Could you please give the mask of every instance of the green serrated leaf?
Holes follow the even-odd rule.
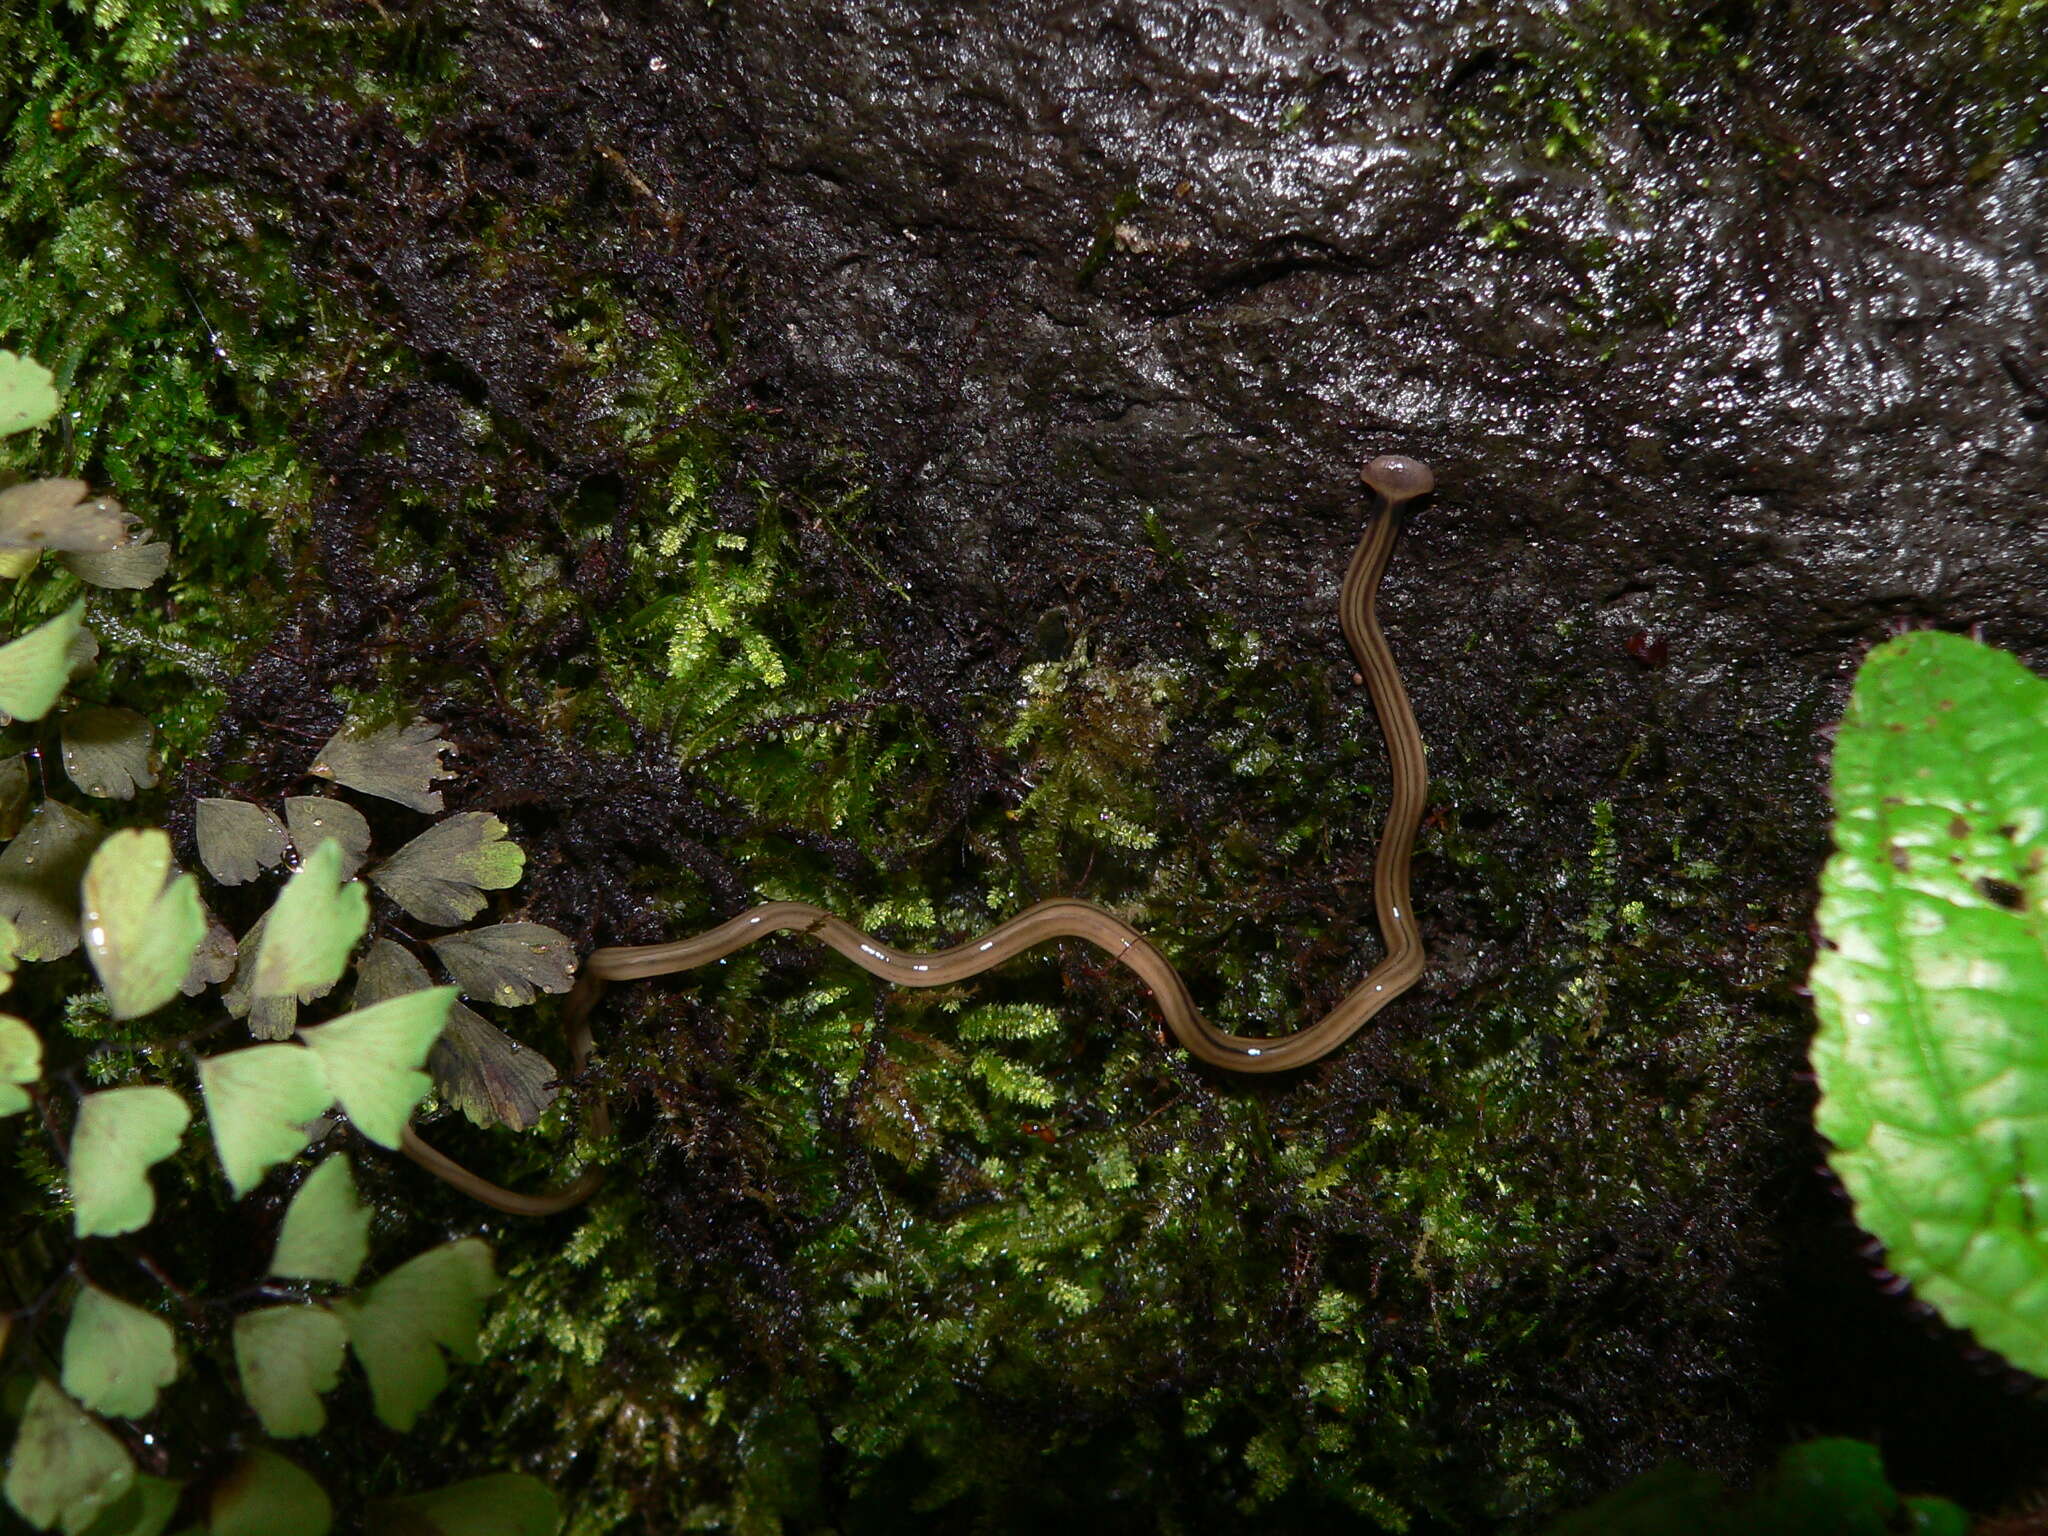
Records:
[[[558,1499],[546,1483],[525,1474],[503,1473],[466,1481],[424,1494],[372,1503],[367,1513],[367,1536],[557,1536],[562,1517]]]
[[[1544,1528],[1544,1536],[1735,1536],[1727,1529],[1730,1507],[1724,1482],[1716,1475],[1668,1462],[1590,1507],[1565,1516]]]
[[[83,601],[0,648],[0,710],[17,719],[38,720],[49,712],[72,676],[73,648],[82,631]]]
[[[438,813],[443,807],[442,795],[431,787],[433,780],[454,776],[441,766],[441,754],[449,749],[436,725],[415,722],[371,731],[347,724],[324,745],[310,772],[368,794],[395,801],[422,812]]]
[[[96,672],[99,649],[98,641],[90,630],[80,628],[73,637],[69,650],[69,683],[75,685],[89,678]]]
[[[371,1211],[358,1198],[347,1156],[337,1155],[326,1158],[309,1174],[294,1195],[283,1222],[269,1272],[287,1278],[330,1281],[344,1285],[353,1283],[367,1255]]]
[[[19,929],[21,959],[43,962],[70,954],[80,945],[78,894],[83,872],[103,832],[99,822],[53,800],[45,800],[21,833],[0,854],[0,913]]]
[[[247,1019],[251,1034],[258,1040],[275,1041],[290,1039],[296,1027],[298,1001],[290,996],[259,998],[254,995],[254,975],[270,913],[255,922],[240,941],[232,983],[222,992],[222,1001],[232,1016]]]
[[[180,989],[186,996],[195,996],[208,988],[229,981],[237,968],[238,946],[232,934],[202,900],[200,908],[207,928]]]
[[[289,996],[272,998],[260,998],[255,1000],[250,1009],[247,1021],[252,1037],[260,1041],[283,1041],[292,1038],[296,1031],[298,1007],[297,1001]]]
[[[1889,1482],[1876,1448],[1861,1441],[1829,1438],[1789,1447],[1749,1494],[1733,1496],[1717,1476],[1672,1463],[1664,1465],[1593,1505],[1544,1526],[1544,1536],[1883,1536],[1892,1532],[1911,1532],[1918,1536],[1963,1536],[1970,1522],[1959,1507],[1938,1499],[1901,1500]]]
[[[235,1319],[232,1344],[243,1389],[266,1432],[279,1439],[318,1434],[327,1424],[321,1395],[337,1386],[347,1342],[346,1326],[330,1311],[318,1305],[290,1305],[251,1311]]]
[[[173,1329],[160,1318],[87,1284],[79,1293],[65,1334],[62,1351],[61,1380],[64,1391],[83,1406],[108,1417],[137,1418],[154,1411],[159,1393],[177,1377],[179,1366]]]
[[[59,1528],[69,1536],[82,1536],[89,1526],[127,1494],[137,1476],[131,1457],[120,1441],[47,1381],[38,1379],[28,1394],[4,1485],[5,1496],[17,1511],[39,1530]]]
[[[168,834],[156,829],[129,829],[114,832],[94,852],[83,879],[81,921],[87,953],[107,992],[114,1019],[143,1016],[178,995],[207,927],[195,880],[188,874],[173,878]]]
[[[1932,1496],[1909,1496],[1901,1501],[1902,1529],[1908,1536],[1968,1536],[1976,1525],[1967,1511],[1948,1500]]]
[[[543,1054],[520,1043],[458,1001],[450,1008],[447,1024],[427,1063],[439,1096],[481,1127],[503,1123],[519,1131],[533,1127],[558,1094],[555,1069]],[[424,966],[406,948],[388,939],[378,938],[358,966],[354,1001],[358,1009],[434,985]]]
[[[85,1529],[81,1536],[159,1536],[168,1526],[182,1497],[183,1483],[139,1473],[128,1490]]]
[[[485,906],[483,890],[508,888],[518,883],[524,866],[524,852],[507,840],[505,823],[488,813],[469,812],[445,818],[414,838],[370,872],[369,878],[405,911],[421,921],[446,927],[468,921]]]
[[[29,1107],[32,1101],[24,1086],[39,1081],[42,1071],[42,1046],[39,1038],[25,1022],[12,1016],[0,1015],[0,1117],[21,1112]]]
[[[369,1378],[377,1417],[394,1430],[407,1433],[448,1380],[442,1352],[472,1364],[481,1358],[478,1335],[484,1305],[497,1288],[489,1245],[472,1237],[432,1249],[396,1269],[359,1296],[335,1303],[348,1329],[351,1346]]]
[[[1760,1480],[1749,1501],[1757,1529],[1777,1528],[1793,1531],[1837,1531],[1881,1536],[1891,1529],[1900,1504],[1876,1447],[1860,1440],[1833,1437],[1809,1441],[1782,1452],[1774,1469]]]
[[[320,1485],[300,1467],[275,1453],[260,1448],[248,1452],[235,1469],[212,1490],[207,1521],[208,1536],[329,1536],[333,1522],[332,1503]]]
[[[371,845],[372,835],[368,822],[356,808],[337,798],[322,796],[293,796],[284,800],[286,823],[293,843],[303,855],[315,848],[325,839],[332,839],[342,846],[341,877],[350,879],[360,870]]]
[[[368,923],[368,894],[359,882],[342,883],[339,871],[343,854],[340,843],[329,840],[309,854],[278,897],[267,917],[253,975],[252,991],[255,997],[293,997],[305,1003],[327,992],[339,978]]]
[[[88,584],[106,589],[142,590],[160,580],[168,569],[171,553],[169,545],[131,535],[131,543],[103,552],[62,552],[57,555],[58,562]]]
[[[245,801],[204,797],[195,803],[195,833],[201,862],[217,882],[238,886],[283,863],[288,847],[285,825],[268,809]]]
[[[19,833],[28,816],[31,796],[31,781],[26,754],[17,753],[0,759],[0,840],[10,839]]]
[[[62,760],[67,776],[83,793],[102,798],[133,799],[138,789],[153,787],[158,780],[152,765],[152,729],[145,717],[127,708],[89,707],[69,710],[62,716],[60,730]]]
[[[149,1168],[175,1151],[192,1113],[176,1091],[155,1085],[107,1089],[84,1096],[72,1137],[69,1167],[75,1231],[78,1237],[116,1236],[145,1227],[154,1214],[154,1194],[146,1174]]]
[[[218,1155],[234,1196],[239,1199],[258,1183],[270,1168],[293,1157],[309,1143],[305,1125],[323,1114],[336,1097],[317,1056],[296,1044],[263,1044],[201,1060],[199,1074]]]
[[[2048,685],[2005,653],[1956,636],[1923,631],[1879,645],[1864,662],[1834,745],[1835,852],[1824,871],[1818,917],[1824,941],[1810,978],[1820,1023],[1811,1051],[1822,1097],[1815,1117],[1861,1224],[1886,1246],[1886,1262],[1947,1319],[2025,1370],[2048,1374],[2048,1237],[2036,1193],[2048,1189],[2048,870]]]
[[[0,549],[49,549],[103,554],[124,544],[131,521],[117,500],[93,496],[87,483],[66,477],[23,482],[0,491]]]
[[[519,921],[456,933],[432,941],[430,946],[467,995],[511,1007],[531,1003],[537,991],[564,993],[573,985],[576,962],[574,948],[564,935],[543,925]]]
[[[0,350],[0,435],[12,434],[44,424],[56,415],[60,402],[51,372],[33,359],[10,350]]]
[[[23,942],[20,931],[12,921],[0,916],[0,994],[10,990],[20,963],[20,952]]]
[[[440,987],[391,999],[325,1025],[300,1029],[300,1037],[322,1061],[337,1098],[360,1133],[379,1144],[396,1150],[410,1115],[431,1088],[431,1080],[421,1068],[445,1025],[456,991],[451,987]]]
[[[389,938],[378,936],[368,947],[357,967],[352,1001],[355,1008],[365,1008],[411,993],[429,989],[435,984],[425,967],[410,950]]]
[[[535,1126],[559,1093],[556,1069],[545,1055],[508,1035],[459,1001],[450,1008],[447,1026],[429,1057],[428,1066],[439,1096],[480,1127],[501,1124],[522,1132]]]

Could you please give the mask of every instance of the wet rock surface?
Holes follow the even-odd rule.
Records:
[[[1660,60],[1548,6],[1021,5],[995,26],[977,8],[811,2],[717,10],[706,46],[757,153],[748,197],[753,356],[819,419],[872,447],[932,578],[1004,589],[1047,524],[1126,541],[1147,507],[1208,559],[1220,602],[1258,605],[1274,588],[1324,594],[1354,523],[1354,465],[1391,447],[1430,458],[1444,492],[1400,561],[1411,654],[1501,618],[1526,631],[1566,610],[1682,635],[1667,686],[1702,690],[1741,656],[1834,652],[1890,617],[1985,622],[2021,644],[2040,637],[2043,595],[2024,575],[2045,549],[2028,515],[2044,492],[2042,172],[2035,152],[2000,153],[1987,108],[1964,97],[1980,38],[1842,7],[1767,17],[1735,5],[1679,34]],[[1580,73],[1605,72],[1608,98],[1592,99]]]

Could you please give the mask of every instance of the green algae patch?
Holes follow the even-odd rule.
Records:
[[[2035,1202],[2048,1171],[2048,966],[2043,941],[2048,899],[2048,685],[2009,654],[1955,635],[1923,631],[1878,646],[1864,662],[1836,740],[1833,777],[1836,850],[1823,875],[1819,921],[1824,943],[1811,974],[1819,1025],[1811,1053],[1822,1096],[1815,1123],[1834,1146],[1829,1160],[1854,1200],[1858,1222],[1885,1244],[1887,1263],[1946,1318],[2027,1371],[2048,1375],[2048,1235]]]

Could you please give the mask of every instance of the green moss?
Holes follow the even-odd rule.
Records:
[[[2041,0],[1987,0],[1954,7],[1953,16],[1967,35],[1973,35],[1978,46],[1962,92],[1975,159],[1969,174],[1973,181],[1985,180],[2037,139],[2048,107],[2043,91],[2048,85],[2048,5]]]
[[[1020,841],[1027,879],[1043,883],[1061,879],[1063,856],[1080,846],[1143,852],[1156,846],[1157,836],[1146,825],[1154,816],[1152,774],[1184,681],[1171,669],[1155,666],[1123,668],[1091,663],[1084,641],[1064,660],[1027,666],[1020,680],[1022,700],[1000,743],[1007,752],[1031,749],[1022,775],[1030,790],[1010,814],[1025,827]]]
[[[1576,868],[1514,871],[1460,825],[1460,806],[1501,802],[1502,788],[1450,786],[1437,847],[1503,903],[1549,907],[1571,939],[1550,968],[1379,1050],[1412,1085],[1361,1117],[1334,1085],[1281,1092],[1204,1078],[1163,1044],[1131,990],[1039,953],[954,993],[892,993],[828,959],[793,976],[750,951],[689,986],[725,1045],[687,1068],[694,1117],[743,1125],[746,1207],[778,1255],[761,1292],[717,1252],[631,1253],[644,1193],[594,1217],[611,1257],[598,1302],[565,1303],[553,1261],[535,1251],[504,1314],[532,1428],[556,1399],[624,1393],[663,1446],[661,1509],[771,1531],[833,1485],[859,1530],[899,1507],[981,1512],[1002,1527],[1119,1498],[1157,1502],[1163,1529],[1208,1507],[1263,1521],[1341,1507],[1390,1530],[1534,1518],[1580,1487],[1587,1450],[1575,1415],[1515,1385],[1559,1356],[1609,1345],[1573,1321],[1578,1286],[1608,1233],[1727,1195],[1694,1150],[1717,1101],[1617,1091],[1616,1068],[1683,1035],[1709,1053],[1740,1031],[1733,1005],[1657,949],[1713,908],[1717,869],[1678,850],[1646,866],[1610,801],[1591,807]],[[1015,855],[955,877],[941,861],[885,862],[892,836],[914,848],[923,803],[878,778],[853,812],[836,780],[854,765],[894,762],[913,787],[933,753],[882,712],[761,742],[749,723],[856,701],[884,663],[849,651],[826,610],[806,615],[759,539],[697,534],[688,561],[664,555],[662,534],[635,548],[637,577],[656,612],[712,614],[665,677],[676,631],[642,620],[618,631],[656,675],[631,696],[649,720],[681,717],[677,754],[755,812],[875,841],[875,862],[850,881],[773,836],[741,835],[760,894],[819,900],[912,941],[1007,914],[1040,881],[1114,900],[1189,967],[1224,1018],[1285,1027],[1302,1010],[1300,959],[1271,943],[1275,847],[1321,861],[1366,858],[1377,819],[1370,706],[1245,635],[1218,629],[1203,670],[1069,660],[1030,666],[984,727],[1033,787],[1013,810],[982,813],[980,847],[1022,822]],[[1176,751],[1223,769],[1202,825],[1161,828],[1160,795]],[[612,1076],[677,1070],[662,1037],[634,1034]],[[1281,930],[1347,951],[1359,943],[1349,916]],[[588,1454],[628,1477],[629,1449],[591,1421]],[[608,1530],[620,1495],[600,1473],[586,1525]],[[744,643],[752,627],[788,659],[771,678]],[[684,887],[671,896],[679,932],[710,915]],[[1580,1125],[1591,1101],[1608,1122],[1590,1139]],[[777,1314],[773,1350],[759,1336],[761,1307]],[[1322,1278],[1299,1293],[1290,1254]],[[1117,834],[1108,811],[1159,847]]]
[[[241,263],[275,309],[268,335],[250,334],[172,258],[139,235],[119,144],[137,85],[162,69],[191,36],[238,7],[225,0],[199,4],[152,0],[87,7],[43,0],[0,16],[0,92],[12,104],[0,166],[0,339],[52,368],[66,404],[58,423],[0,444],[0,471],[76,474],[110,490],[175,544],[173,613],[161,613],[153,596],[114,601],[150,611],[133,663],[165,707],[155,713],[174,746],[190,746],[202,735],[211,711],[192,691],[192,660],[205,657],[202,682],[223,675],[274,622],[278,607],[267,585],[272,524],[303,517],[309,490],[303,459],[291,440],[289,406],[272,389],[288,362],[303,310],[280,251],[250,246]],[[43,607],[66,599],[55,583],[25,583]],[[17,601],[5,618],[15,624],[35,617]]]

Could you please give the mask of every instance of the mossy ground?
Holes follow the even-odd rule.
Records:
[[[1802,879],[1819,846],[1793,788],[1714,793],[1668,778],[1654,700],[1620,685],[1610,719],[1568,719],[1561,691],[1533,690],[1517,729],[1610,735],[1613,774],[1569,797],[1476,738],[1436,737],[1434,806],[1417,873],[1438,966],[1430,983],[1324,1066],[1280,1082],[1209,1074],[1165,1043],[1142,990],[1080,950],[1040,952],[956,992],[894,994],[795,940],[748,951],[712,975],[620,993],[592,1077],[621,1108],[610,1187],[584,1215],[536,1224],[493,1220],[401,1165],[384,1171],[386,1241],[484,1227],[509,1277],[487,1366],[467,1371],[418,1436],[335,1453],[339,1473],[386,1490],[513,1462],[548,1474],[575,1506],[575,1531],[939,1528],[1297,1528],[1347,1516],[1395,1530],[1516,1529],[1671,1452],[1735,1471],[1778,1444],[1766,1347],[1778,1216],[1804,1167]],[[727,366],[706,252],[658,185],[604,135],[601,72],[538,105],[517,73],[522,24],[411,6],[82,13],[49,3],[0,25],[15,101],[0,236],[19,273],[0,307],[0,337],[59,369],[74,415],[32,446],[37,469],[79,468],[175,537],[178,586],[169,616],[138,603],[138,648],[188,790],[222,778],[276,790],[345,706],[426,710],[464,750],[452,803],[505,815],[527,849],[530,910],[584,942],[657,940],[772,896],[820,901],[911,944],[946,941],[1055,892],[1110,903],[1157,937],[1224,1021],[1283,1026],[1330,1003],[1367,962],[1370,866],[1385,784],[1377,726],[1335,633],[1261,635],[1219,619],[1167,539],[1115,559],[1058,551],[1070,589],[1122,592],[1157,618],[1145,640],[1074,617],[1020,637],[928,602],[888,559],[889,520],[863,466],[783,419]],[[544,1181],[577,1141],[565,1114],[530,1139],[437,1128],[453,1150],[506,1176]],[[1538,657],[1561,680],[1600,664],[1567,613]],[[1768,749],[1796,785],[1800,736]]]

